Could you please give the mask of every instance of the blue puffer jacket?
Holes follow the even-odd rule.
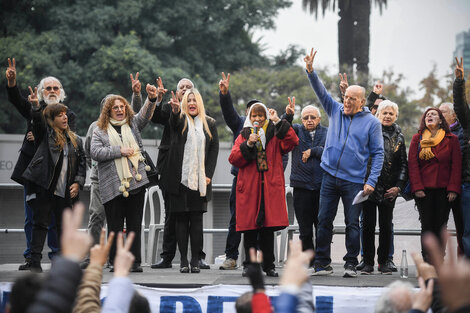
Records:
[[[375,187],[382,168],[384,156],[382,129],[381,125],[378,119],[371,115],[369,110],[366,106],[352,117],[344,114],[344,106],[333,99],[320,80],[315,72],[311,73],[307,73],[312,87],[329,118],[329,126],[326,143],[321,162],[321,167],[332,176],[354,183],[366,184]],[[365,183],[365,180],[369,158],[371,158],[371,172]]]
[[[323,176],[323,170],[320,165],[320,163],[324,147],[327,134],[327,128],[318,124],[316,129],[313,142],[311,138],[310,132],[306,130],[304,126],[300,124],[294,124],[292,126],[299,138],[299,144],[292,152],[292,156],[290,182],[290,186],[310,190],[316,190],[320,189],[321,183]],[[305,164],[302,160],[302,152],[311,149],[311,156]]]

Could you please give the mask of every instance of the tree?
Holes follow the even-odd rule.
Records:
[[[340,19],[338,23],[338,46],[339,68],[340,72],[354,73],[354,65],[356,65],[358,80],[362,85],[366,85],[369,69],[368,65],[369,63],[370,27],[371,0],[337,0]],[[323,0],[302,0],[303,10],[309,10],[310,14],[315,14],[315,18],[318,19],[318,11],[321,6],[323,16],[327,9],[331,8],[333,12],[336,8],[336,0]],[[379,7],[381,13],[388,0],[375,0],[375,2]]]

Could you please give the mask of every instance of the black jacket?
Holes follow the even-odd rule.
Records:
[[[154,123],[159,124],[163,126],[163,132],[159,147],[158,146],[159,151],[157,159],[157,165],[156,165],[158,173],[160,174],[163,172],[163,168],[168,154],[171,142],[171,132],[169,126],[169,121],[171,109],[171,105],[167,103],[160,103],[162,104],[157,104],[151,120]]]
[[[396,123],[389,127],[382,126],[382,131],[384,143],[384,163],[374,191],[369,197],[370,201],[377,203],[384,201],[384,195],[387,190],[392,187],[398,187],[402,190],[407,180],[407,174],[408,166],[406,150],[405,140],[400,128]],[[370,161],[367,169],[370,171]]]
[[[466,97],[465,84],[465,80],[456,79],[453,85],[453,89],[454,109],[461,126],[463,130],[463,140],[464,146],[461,145],[462,155],[462,182],[470,182],[470,147],[469,143],[470,137],[470,109],[467,103]]]
[[[170,141],[168,152],[163,164],[161,173],[160,182],[164,187],[166,192],[174,194],[179,194],[182,174],[182,167],[184,152],[184,147],[186,142],[188,129],[187,131],[187,127],[183,134],[182,132],[185,116],[181,117],[179,113],[175,114],[171,113],[169,122],[170,126],[168,127],[171,132],[170,137],[171,143]],[[207,177],[212,179],[215,172],[219,147],[218,133],[214,119],[206,116],[206,120],[213,138],[211,139],[204,129],[204,133],[206,138],[205,149],[205,173]],[[210,202],[212,195],[212,183],[207,186],[206,200]]]
[[[58,173],[61,169],[63,156],[63,151],[58,148],[55,143],[55,137],[54,130],[48,126],[42,111],[41,107],[32,110],[33,124],[33,132],[35,139],[36,150],[33,157],[23,174],[23,178],[30,183],[30,189],[31,193],[38,192],[45,190],[53,192],[57,181]],[[86,160],[81,139],[77,135],[77,147],[76,149],[68,139],[68,150],[67,187],[75,183],[79,183],[80,187],[84,186],[86,174]]]
[[[7,87],[8,99],[25,119],[27,122],[27,130],[21,147],[19,156],[12,174],[11,179],[20,184],[24,185],[26,182],[22,176],[28,165],[31,161],[36,149],[35,143],[26,139],[26,134],[33,129],[32,123],[31,106],[30,102],[26,98],[22,96],[16,84],[14,87]],[[75,124],[75,118],[76,116],[74,112],[68,109],[67,112],[69,126],[73,131]],[[45,103],[41,102],[41,109],[47,107]]]

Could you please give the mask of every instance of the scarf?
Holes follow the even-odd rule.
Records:
[[[439,129],[434,137],[431,136],[431,132],[427,129],[425,129],[422,135],[422,139],[420,142],[421,148],[422,148],[419,154],[419,158],[423,160],[428,160],[434,157],[436,156],[432,153],[432,152],[431,148],[436,146],[442,141],[445,136],[445,132],[443,129]]]
[[[251,132],[254,133],[254,127],[250,119],[251,113],[251,109],[252,109],[254,105],[259,104],[263,106],[265,110],[266,115],[266,119],[264,123],[260,129],[259,127],[258,134],[260,137],[258,141],[257,146],[258,150],[265,150],[266,142],[266,132],[269,121],[270,116],[267,108],[263,103],[259,102],[257,102],[250,106],[247,116],[244,123],[243,128],[247,127],[251,127]]]
[[[127,157],[123,156],[114,159],[115,164],[119,178],[121,182],[121,185],[118,190],[123,194],[124,197],[128,197],[129,193],[126,189],[130,187],[130,182],[133,177],[132,173],[129,167],[128,159],[136,170],[135,181],[139,181],[143,178],[138,172],[138,165],[142,158],[139,147],[134,137],[131,129],[126,119],[119,121],[111,119],[107,129],[110,144],[111,146],[128,147],[134,149],[134,154]],[[121,126],[121,138],[113,126]]]
[[[201,118],[197,116],[192,119],[185,115],[188,127],[186,143],[185,142],[182,167],[181,183],[191,190],[198,191],[201,197],[205,197],[207,188],[205,170],[205,148],[206,140],[204,132],[203,125]]]

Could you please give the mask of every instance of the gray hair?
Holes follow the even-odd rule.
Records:
[[[316,110],[317,114],[318,112],[318,117],[321,118],[321,113],[318,107],[317,107],[313,105],[308,105],[304,107],[301,112],[301,116],[303,116],[304,112],[308,109],[312,109]]]
[[[191,83],[193,87],[191,88],[195,88],[195,85],[194,84],[190,79],[186,78],[182,78],[177,84],[177,90],[181,89],[180,88],[180,84],[183,83],[181,82],[186,80],[189,81]]]
[[[51,80],[57,82],[60,88],[59,102],[63,102],[66,97],[65,92],[61,83],[58,79],[52,76],[49,76],[42,79],[41,80],[37,87],[38,91],[38,100],[42,102],[43,98],[44,85],[46,81],[50,81]]]
[[[392,108],[395,112],[398,119],[399,111],[399,109],[397,104],[389,100],[385,100],[381,102],[380,103],[378,106],[377,111],[375,116],[378,117],[382,110],[386,109],[387,108]]]
[[[375,313],[405,313],[409,311],[412,307],[404,307],[402,299],[397,298],[399,292],[406,292],[411,298],[414,292],[413,289],[413,285],[407,282],[399,281],[395,281],[387,286],[388,290],[383,293],[380,297],[376,304]]]
[[[353,87],[355,88],[359,88],[361,91],[362,96],[365,100],[366,96],[366,89],[364,87],[357,85],[352,85],[347,88],[348,89]]]
[[[454,104],[449,102],[445,102],[443,103],[438,107],[445,105],[443,106],[447,106],[448,107],[451,114],[455,114],[454,108]]]

